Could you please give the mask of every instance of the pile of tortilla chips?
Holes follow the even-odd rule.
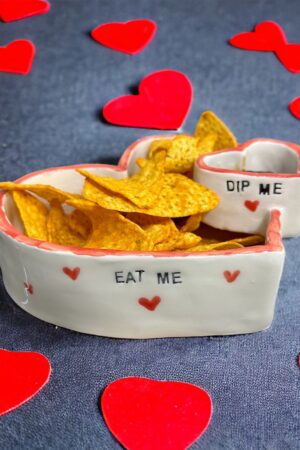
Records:
[[[201,224],[202,215],[218,206],[218,196],[207,188],[193,181],[191,175],[194,164],[199,155],[226,148],[231,148],[237,145],[236,139],[223,123],[210,111],[202,114],[196,128],[195,136],[179,135],[171,139],[162,139],[153,141],[147,158],[140,158],[136,161],[139,171],[135,175],[122,179],[95,175],[86,170],[81,169],[77,170],[85,179],[81,195],[65,192],[52,186],[35,184],[31,185],[8,182],[0,183],[0,189],[10,191],[27,236],[40,240],[67,246],[100,249],[107,249],[131,251],[175,251],[198,252],[211,250],[231,249],[263,243],[263,236],[246,236],[224,233],[217,230],[209,229]]]

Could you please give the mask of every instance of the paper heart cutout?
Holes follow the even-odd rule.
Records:
[[[229,41],[230,44],[238,48],[246,50],[267,51],[273,51],[285,68],[294,73],[300,73],[300,44],[292,44],[288,43],[284,32],[280,25],[272,21],[266,21],[256,25],[256,26],[253,32],[241,33],[232,37]]]
[[[291,113],[295,117],[300,120],[300,97],[297,97],[292,100],[289,105],[289,109]]]
[[[244,203],[245,207],[252,212],[255,212],[257,208],[258,207],[260,202],[258,200],[254,201],[246,200]]]
[[[181,126],[189,111],[192,100],[192,86],[190,81],[187,76],[180,72],[172,70],[162,70],[151,74],[147,76],[139,83],[139,95],[129,95],[116,98],[108,102],[103,109],[103,116],[110,123],[123,126],[147,128],[153,128],[170,130],[177,129]]]
[[[69,267],[65,267],[64,266],[63,271],[68,277],[74,281],[78,278],[80,272],[80,268],[78,267],[73,268],[75,269],[70,269]]]
[[[151,300],[147,298],[143,297],[141,297],[138,301],[139,304],[144,307],[150,311],[154,311],[158,305],[161,301],[161,298],[158,296],[154,296]]]
[[[36,15],[45,13],[49,11],[51,6],[47,1],[41,0],[0,0],[0,18],[5,22],[9,22],[18,20],[22,19]]]
[[[156,23],[147,19],[141,19],[137,20],[133,20],[126,22],[113,22],[100,25],[93,30],[92,29],[91,35],[94,40],[111,49],[130,54],[132,55],[141,52],[151,41],[154,37],[157,27]]]
[[[43,354],[32,352],[19,352],[0,349],[0,416],[5,414],[20,406],[29,400],[38,393],[48,381],[51,373],[51,368],[49,360]]]
[[[203,434],[210,422],[212,411],[212,404],[209,394],[204,390],[192,384],[175,381],[160,381],[138,377],[130,377],[117,380],[109,385],[105,389],[101,399],[101,407],[105,421],[109,429],[119,442],[128,450],[151,450],[155,449],[172,450],[184,450]]]
[[[241,49],[247,50],[266,51],[274,51],[280,45],[286,43],[285,35],[282,29],[276,22],[270,21],[266,21],[256,25],[253,32],[244,32],[236,35],[232,37],[229,41],[231,45]]]
[[[4,47],[0,47],[0,72],[6,72],[22,74],[27,75],[31,70],[31,69],[35,54],[35,46],[31,41],[27,40],[16,40]]]

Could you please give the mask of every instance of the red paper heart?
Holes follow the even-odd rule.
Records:
[[[132,20],[124,23],[120,22],[116,22],[104,24],[101,25],[92,30],[91,35],[96,41],[105,46],[115,50],[133,55],[142,51],[150,42],[154,37],[157,27],[155,22],[147,19],[140,19],[138,20]]]
[[[240,274],[240,270],[233,271],[233,272],[227,270],[225,271],[224,272],[224,276],[229,284],[235,281]]]
[[[139,304],[147,309],[153,312],[161,301],[161,299],[159,296],[155,296],[150,300],[144,297],[141,297],[138,301]]]
[[[248,200],[244,202],[245,207],[252,212],[255,212],[257,208],[258,207],[260,202],[258,200],[254,201],[252,201]]]
[[[291,44],[287,42],[284,31],[276,22],[270,21],[260,23],[256,26],[253,32],[248,32],[239,34],[232,37],[229,41],[230,44],[236,47],[246,50],[273,51],[284,66],[285,68],[294,73],[300,73],[300,44]]]
[[[108,122],[119,125],[126,126],[146,128],[169,129],[176,129],[181,126],[190,108],[192,100],[192,86],[190,81],[187,76],[180,72],[172,70],[162,70],[151,74],[144,78],[139,85],[139,95],[129,95],[116,98],[107,103],[103,109],[103,115]]]
[[[47,358],[43,354],[32,352],[13,352],[2,349],[0,351],[0,416],[9,412],[25,403],[38,393],[39,390],[48,382],[51,371],[51,367]]]
[[[50,5],[47,1],[41,0],[0,0],[0,18],[5,22],[9,22],[26,18],[32,16],[45,13],[50,10]]]
[[[241,49],[247,50],[266,51],[275,51],[276,48],[286,42],[285,35],[282,29],[276,22],[270,21],[266,21],[259,24],[255,27],[253,32],[246,32],[238,34],[232,37],[229,41],[231,45]]]
[[[12,42],[5,47],[0,47],[0,72],[6,72],[22,74],[27,74],[30,72],[35,54],[35,47],[31,41],[27,40],[17,40]]]
[[[293,99],[291,103],[289,105],[289,109],[292,114],[298,119],[300,119],[300,97],[296,97],[298,98]]]
[[[160,381],[137,377],[130,377],[115,381],[105,389],[101,399],[102,412],[106,423],[111,432],[127,450],[183,450],[190,446],[205,431],[209,424],[212,412],[212,406],[210,397],[206,391],[194,385],[182,382],[170,381]]]
[[[68,267],[64,267],[63,270],[64,273],[70,278],[75,281],[78,277],[80,272],[80,268],[78,267],[73,268],[75,269],[71,269]]]

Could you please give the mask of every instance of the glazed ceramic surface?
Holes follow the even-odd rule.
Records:
[[[31,239],[25,236],[14,207],[8,195],[0,194],[0,259],[5,287],[12,298],[19,306],[31,314],[50,323],[82,332],[106,336],[126,338],[139,338],[218,335],[254,332],[268,328],[273,318],[275,302],[284,260],[284,249],[281,241],[280,210],[266,211],[264,234],[266,238],[265,244],[249,248],[203,253],[139,253],[64,247]],[[146,154],[153,137],[137,141],[124,153],[119,166],[91,165],[50,169],[25,176],[19,182],[49,184],[74,193],[80,193],[84,178],[75,170],[79,167],[84,167],[94,173],[122,178],[136,171],[135,159]]]
[[[292,237],[300,234],[300,180],[299,165],[300,145],[269,139],[254,139],[243,144],[236,149],[217,152],[200,157],[195,167],[194,174],[194,179],[215,191],[221,197],[218,207],[204,216],[203,221],[209,225],[223,229],[251,233],[262,233],[266,227],[267,217],[266,212],[274,208],[281,209],[282,233],[283,237]]]

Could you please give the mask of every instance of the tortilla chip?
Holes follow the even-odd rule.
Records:
[[[39,200],[34,196],[26,192],[18,191],[12,191],[12,196],[19,213],[21,219],[23,224],[26,235],[32,238],[37,239],[43,241],[47,241],[48,236],[47,233],[47,218],[48,210],[46,206]]]
[[[108,249],[131,251],[150,251],[153,247],[153,243],[144,230],[136,224],[126,218],[121,214],[116,211],[108,210],[100,207],[88,201],[81,199],[72,199],[67,201],[68,204],[84,212],[89,212],[89,216],[92,222],[92,232],[85,244],[85,248]]]
[[[78,234],[84,239],[86,240],[90,234],[92,227],[91,221],[89,217],[84,213],[76,209],[67,215],[66,219],[69,227]]]
[[[221,120],[214,113],[210,111],[206,111],[201,115],[195,130],[195,136],[202,140],[207,136],[212,134],[216,136],[217,138],[214,145],[214,151],[225,149],[235,148],[238,144],[236,138],[232,133]]]
[[[11,191],[9,190],[22,191],[29,191],[46,200],[50,202],[56,199],[59,203],[63,203],[66,199],[71,198],[81,198],[81,196],[77,194],[72,194],[61,190],[50,185],[36,184],[25,184],[10,182],[0,182],[0,190],[6,190]]]
[[[157,149],[152,159],[146,160],[139,173],[127,178],[121,179],[117,179],[110,177],[103,177],[94,175],[85,170],[78,169],[78,172],[87,178],[92,180],[98,185],[127,199],[140,208],[148,208],[155,205],[163,184],[163,180],[166,152],[163,150]]]
[[[167,239],[172,235],[178,233],[178,231],[172,219],[165,217],[158,217],[137,213],[127,213],[126,216],[127,218],[141,227],[145,231],[155,245]]]
[[[199,244],[202,239],[198,236],[188,232],[184,233],[179,232],[168,239],[162,242],[155,245],[153,251],[168,251],[185,250],[195,246]]]
[[[85,239],[82,238],[78,233],[74,231],[69,227],[67,217],[61,205],[57,200],[53,200],[50,205],[50,209],[47,221],[48,241],[52,243],[56,243],[61,245],[68,246],[82,247],[85,243]]]
[[[147,214],[152,216],[167,217],[181,217],[209,211],[216,207],[219,201],[217,194],[207,188],[180,174],[166,174],[164,177],[164,182],[158,199],[155,206],[147,209],[143,209],[138,207],[128,200],[112,193],[88,179],[85,182],[83,190],[83,197],[107,209],[111,209],[122,212],[137,212]]]
[[[191,232],[196,231],[199,227],[201,222],[202,216],[202,214],[198,213],[199,214],[192,215],[188,217],[184,225],[181,226],[180,229],[181,232]]]

